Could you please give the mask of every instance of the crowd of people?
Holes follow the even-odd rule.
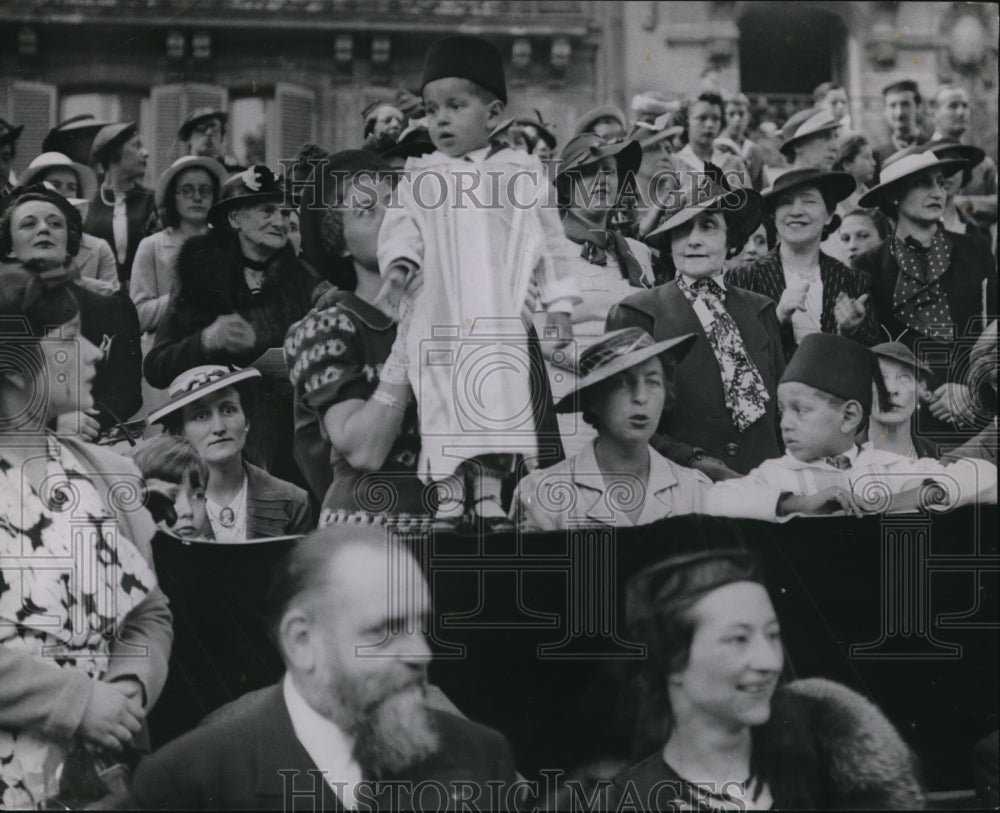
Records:
[[[521,805],[516,760],[502,736],[467,720],[426,682],[429,650],[415,622],[431,610],[420,576],[389,601],[386,558],[418,566],[382,529],[474,534],[646,525],[667,517],[698,514],[782,522],[794,517],[924,511],[996,503],[997,399],[996,163],[966,139],[970,97],[961,87],[939,87],[927,106],[912,80],[883,89],[888,135],[854,131],[843,87],[824,82],[812,108],[751,130],[749,99],[707,90],[677,102],[656,91],[634,98],[632,120],[612,105],[588,111],[564,145],[538,112],[511,115],[501,55],[489,41],[466,35],[441,39],[428,50],[420,91],[367,107],[356,148],[333,152],[309,143],[283,169],[239,166],[222,152],[227,112],[196,109],[177,133],[189,149],[148,189],[141,185],[149,155],[136,124],[79,117],[56,126],[25,170],[0,190],[0,433],[0,676],[0,807],[76,806],[93,786],[143,808],[277,807],[289,798],[280,770],[327,771],[316,791],[333,807],[452,806],[411,795],[421,779],[504,788],[476,803],[492,809]],[[669,557],[630,581],[630,628],[651,652],[639,680],[649,716],[639,745],[652,754],[604,789],[639,806],[786,807],[911,806],[922,798],[912,755],[879,711],[845,687],[818,679],[785,683],[780,631],[758,560],[739,550]],[[173,630],[151,556],[157,533],[198,545],[297,541],[261,602],[287,674],[279,685],[240,699],[133,768],[149,745],[145,721],[165,683]],[[0,121],[0,180],[6,181],[22,127]],[[86,559],[87,579],[37,565],[37,555]],[[387,779],[406,779],[411,796],[387,798]],[[981,792],[996,804],[996,773]],[[133,503],[123,503],[122,482],[133,482]],[[996,736],[985,747],[996,768]],[[878,752],[878,777],[865,761]]]

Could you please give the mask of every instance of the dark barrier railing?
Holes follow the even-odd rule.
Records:
[[[708,545],[744,545],[762,554],[783,632],[792,677],[826,676],[874,698],[923,760],[927,787],[940,790],[972,786],[970,750],[975,741],[997,727],[998,643],[998,570],[996,509],[962,509],[945,515],[797,520],[781,525],[681,517],[642,528],[516,536],[406,538],[431,581],[435,613],[429,635],[436,652],[431,677],[469,717],[500,729],[511,741],[522,772],[531,776],[543,769],[568,769],[604,755],[627,756],[634,731],[632,692],[621,689],[642,653],[624,630],[622,607],[625,581],[638,569],[673,552]],[[251,546],[187,545],[160,539],[155,546],[158,572],[176,615],[176,640],[167,689],[149,722],[160,744],[196,724],[202,715],[230,699],[277,680],[282,666],[258,624],[259,603],[271,571],[288,546],[279,543]]]

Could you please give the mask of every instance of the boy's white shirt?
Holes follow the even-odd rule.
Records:
[[[745,476],[715,483],[705,497],[705,511],[710,515],[748,518],[769,521],[786,521],[797,514],[779,517],[776,512],[781,494],[812,495],[833,486],[850,489],[861,505],[877,505],[886,492],[896,494],[918,488],[930,478],[946,493],[946,502],[937,509],[944,510],[975,502],[997,502],[996,467],[987,461],[963,459],[947,465],[931,458],[912,459],[893,452],[874,449],[869,441],[859,447],[855,446],[845,454],[853,462],[850,470],[841,470],[822,460],[803,462],[787,451],[784,456],[766,461]]]
[[[460,461],[482,454],[512,452],[534,458],[538,453],[533,417],[522,408],[531,402],[529,375],[523,361],[526,326],[522,317],[531,281],[536,280],[539,300],[547,311],[570,313],[579,296],[570,261],[579,251],[565,235],[554,202],[555,192],[536,156],[505,148],[489,155],[488,148],[455,158],[440,151],[407,160],[393,203],[387,210],[379,235],[378,260],[382,271],[401,260],[423,269],[423,287],[414,304],[407,340],[411,381],[419,407],[422,443],[418,472],[426,480],[438,480],[452,473]],[[471,188],[479,200],[490,205],[476,206],[467,190],[459,199],[459,191]],[[512,365],[497,362],[513,351],[517,357]]]

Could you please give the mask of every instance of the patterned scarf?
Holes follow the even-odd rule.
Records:
[[[681,275],[677,278],[680,289],[692,304],[698,299],[706,306],[713,317],[712,324],[707,332],[710,345],[720,368],[726,406],[739,432],[743,432],[764,415],[769,397],[762,376],[750,356],[733,318],[724,305],[725,293],[718,283],[708,278],[689,280]]]
[[[893,295],[893,305],[896,315],[908,326],[923,335],[937,338],[950,339],[954,337],[954,322],[948,303],[946,294],[940,280],[949,267],[951,258],[951,245],[944,235],[943,230],[938,229],[933,236],[930,247],[925,247],[909,237],[902,239],[894,236],[890,244],[890,251],[900,270]]]

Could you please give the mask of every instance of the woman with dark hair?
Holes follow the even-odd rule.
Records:
[[[582,412],[583,421],[596,430],[596,438],[565,460],[545,469],[536,469],[519,482],[511,508],[512,519],[522,531],[549,531],[589,525],[625,526],[649,524],[661,518],[701,512],[703,493],[712,485],[707,475],[673,464],[648,445],[664,413],[672,409],[677,399],[672,381],[674,365],[683,358],[695,337],[691,334],[655,343],[642,328],[633,327],[609,332],[582,353],[576,387],[556,404],[557,413]]]
[[[878,341],[877,323],[872,306],[868,304],[870,290],[867,276],[838,262],[821,251],[820,244],[840,225],[835,210],[837,202],[847,196],[855,185],[850,175],[805,168],[785,172],[762,194],[765,214],[774,224],[780,245],[767,256],[752,265],[730,271],[725,277],[729,284],[771,297],[776,303],[786,363],[805,335],[820,332],[846,335],[870,346]]]
[[[646,645],[648,653],[640,668],[640,705],[645,731],[637,737],[636,750],[652,754],[614,778],[614,789],[624,802],[644,810],[693,809],[910,809],[920,807],[923,800],[909,748],[877,707],[845,686],[819,678],[782,683],[785,661],[780,628],[758,558],[748,551],[715,549],[678,555],[647,568],[631,578],[626,589],[626,613],[632,639]]]
[[[875,181],[877,167],[872,146],[866,135],[859,133],[849,133],[842,136],[837,157],[832,167],[833,171],[847,173],[855,179],[856,188],[848,197],[838,203],[837,213],[843,218],[846,212],[857,208],[858,201]]]
[[[144,354],[151,348],[156,331],[168,307],[170,295],[177,280],[176,265],[181,246],[187,238],[207,232],[209,208],[217,201],[226,176],[224,167],[213,159],[186,155],[174,162],[159,178],[155,192],[155,202],[165,229],[141,240],[133,262],[129,294],[136,307],[143,335],[142,342]]]
[[[134,765],[138,750],[149,750],[145,719],[164,686],[173,634],[167,600],[158,585],[152,557],[153,520],[141,503],[142,481],[132,462],[79,439],[77,432],[54,433],[48,428],[62,415],[85,415],[93,404],[91,388],[102,353],[81,331],[81,314],[74,293],[57,278],[16,268],[0,269],[0,512],[0,764],[1,805],[6,809],[108,807],[111,790],[97,773],[116,764]],[[46,240],[34,232],[35,258],[22,257],[24,264],[66,255],[67,228],[47,212]],[[15,211],[15,243],[25,238]]]
[[[967,167],[967,161],[956,158],[942,158],[920,146],[896,153],[883,167],[878,184],[861,199],[861,205],[878,207],[897,224],[893,234],[876,247],[857,257],[856,267],[870,276],[873,299],[885,339],[902,342],[930,366],[932,397],[917,413],[919,435],[936,434],[961,442],[982,428],[965,380],[971,346],[995,312],[997,300],[997,275],[990,244],[975,235],[949,233],[941,224],[947,195],[945,178]]]
[[[835,239],[839,239],[842,253],[847,264],[852,266],[858,256],[879,244],[891,234],[891,226],[883,214],[876,209],[868,209],[856,208],[843,214]]]
[[[779,456],[776,409],[776,387],[784,366],[774,302],[767,297],[726,284],[723,278],[725,263],[741,251],[749,235],[758,229],[763,215],[759,192],[745,188],[734,190],[724,185],[720,170],[712,167],[693,198],[685,193],[682,209],[652,234],[664,234],[669,241],[677,278],[654,289],[633,294],[611,309],[607,321],[608,330],[638,325],[659,341],[695,332],[695,343],[676,369],[677,407],[663,418],[650,445],[675,462],[697,468],[716,480],[743,474],[769,458]]]
[[[416,406],[406,373],[405,334],[410,321],[406,315],[398,323],[373,304],[382,285],[377,259],[377,241],[390,191],[390,165],[374,153],[354,150],[333,154],[324,168],[327,207],[301,207],[304,253],[312,265],[337,282],[339,290],[327,294],[303,319],[290,327],[283,346],[295,397],[295,456],[315,496],[323,502],[320,526],[344,520],[351,515],[425,514],[429,507],[423,503],[423,485],[415,474],[420,443]]]
[[[92,385],[93,403],[86,414],[57,416],[57,432],[65,422],[86,441],[96,440],[100,432],[132,416],[142,406],[141,383],[141,354],[138,322],[134,306],[127,298],[97,294],[84,288],[71,278],[73,261],[82,243],[83,234],[80,214],[70,202],[60,194],[42,186],[30,186],[18,190],[0,220],[0,258],[5,263],[19,266],[48,282],[65,284],[78,303],[83,335],[105,353]]]
[[[684,147],[676,153],[679,176],[679,189],[689,196],[705,175],[707,162],[721,169],[729,186],[751,187],[751,181],[749,172],[742,158],[730,152],[715,148],[715,140],[721,135],[725,118],[725,103],[722,96],[707,90],[696,97],[687,99],[681,110],[680,122],[685,128],[682,138],[686,143]]]
[[[169,433],[183,437],[195,448],[208,470],[205,498],[209,525],[206,536],[217,542],[229,544],[290,535],[303,535],[314,528],[307,494],[301,489],[276,477],[244,460],[243,455],[251,425],[248,415],[253,395],[247,382],[260,380],[262,374],[254,368],[239,370],[217,365],[205,365],[183,372],[169,387],[170,402],[150,415],[150,423],[161,423]]]
[[[286,193],[268,167],[259,164],[226,180],[219,199],[209,211],[210,232],[186,239],[177,257],[178,281],[143,365],[147,381],[154,387],[165,388],[184,371],[207,364],[228,364],[244,368],[257,360],[266,376],[253,422],[270,430],[257,436],[258,446],[251,455],[258,464],[284,479],[299,483],[302,477],[292,458],[292,393],[279,351],[289,327],[308,312],[318,280],[313,271],[293,254],[280,206]]]
[[[591,133],[575,136],[563,149],[555,180],[563,228],[570,241],[579,246],[579,256],[574,259],[572,271],[579,282],[581,299],[571,315],[576,353],[581,353],[604,334],[604,325],[610,308],[632,293],[652,287],[654,282],[649,247],[624,236],[612,227],[622,189],[638,170],[641,159],[641,148],[636,141],[608,143]],[[554,400],[574,389],[577,381],[576,357],[565,348],[553,351],[550,342],[542,341],[543,354],[546,359]],[[560,433],[567,456],[573,455],[594,439],[594,432],[587,426],[581,426],[573,414],[558,414]],[[544,317],[544,313],[535,319],[538,335],[544,335]]]

